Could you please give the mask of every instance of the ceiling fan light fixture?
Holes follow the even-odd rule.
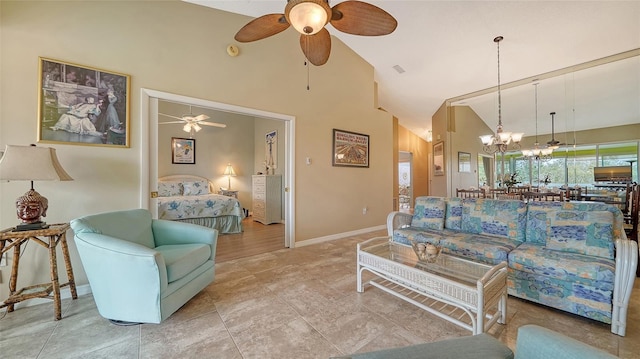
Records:
[[[202,129],[197,123],[193,123],[195,124],[192,124],[192,128],[197,132],[198,132]]]
[[[318,33],[328,22],[331,17],[331,9],[326,0],[289,0],[285,9],[285,16],[288,22],[300,33],[304,35],[312,35]]]
[[[191,132],[191,124],[188,123],[184,125],[183,130],[185,132]]]

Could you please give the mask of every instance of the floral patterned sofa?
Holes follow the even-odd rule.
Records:
[[[623,215],[617,207],[603,203],[583,202],[525,202],[513,200],[472,199],[433,197],[417,197],[413,215],[399,212],[390,213],[387,220],[388,233],[393,241],[407,245],[412,241],[440,244],[442,252],[490,264],[508,261],[508,290],[511,295],[599,321],[611,324],[611,331],[621,336],[625,334],[627,309],[634,280],[638,256],[637,243],[627,239],[623,229]]]

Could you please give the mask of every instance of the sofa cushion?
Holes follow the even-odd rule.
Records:
[[[463,199],[462,226],[462,232],[505,237],[513,240],[524,241],[525,237],[526,214],[527,210],[526,203],[519,201],[513,201],[486,199]]]
[[[394,230],[392,239],[394,242],[403,244],[407,245],[411,245],[412,241],[419,243],[427,243],[438,244],[440,240],[446,237],[446,232],[438,231],[431,231],[424,228],[407,227]]]
[[[446,206],[445,211],[445,228],[453,230],[461,230],[462,220],[462,199],[454,197],[452,198],[446,198],[445,201]]]
[[[167,279],[168,283],[181,279],[188,274],[205,263],[211,257],[211,246],[204,244],[180,244],[178,245],[167,245],[159,246],[155,248],[162,256],[165,262],[167,273]]]
[[[612,290],[613,288],[615,272],[615,260],[567,252],[552,250],[548,249],[543,246],[529,243],[524,243],[509,253],[509,267],[518,271],[537,274],[566,281],[591,285],[597,282],[599,287],[603,287]]]
[[[515,249],[521,242],[511,239],[503,237],[463,233],[460,232],[453,235],[444,236],[440,241],[442,248],[442,252],[470,259],[471,260],[495,265],[503,261],[507,261],[509,252]]]
[[[181,196],[183,191],[182,183],[178,181],[165,181],[161,182],[158,182],[158,197],[164,197]]]
[[[414,212],[411,223],[411,227],[432,229],[437,230],[441,230],[444,228],[445,212],[445,202],[443,197],[417,197],[415,203]]]
[[[582,254],[606,258],[613,259],[614,250],[613,245],[612,230],[613,214],[607,211],[569,211],[562,210],[548,214],[548,218],[549,224],[547,228],[548,238],[545,245],[549,249]]]

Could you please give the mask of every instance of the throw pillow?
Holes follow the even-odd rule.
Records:
[[[158,182],[158,197],[164,197],[181,196],[183,191],[181,182],[173,182]]]
[[[414,213],[411,224],[412,227],[431,229],[436,230],[443,230],[444,226],[445,212],[445,200],[441,197],[418,197],[415,202]]]
[[[196,181],[192,182],[183,182],[183,196],[193,196],[207,194],[209,193],[209,185],[207,181]]]
[[[463,210],[462,199],[455,197],[445,199],[446,206],[445,215],[445,228],[455,230],[461,230],[462,220],[462,214]]]
[[[605,211],[576,211],[564,210],[547,214],[548,223],[546,248],[553,250],[562,251],[613,259],[613,216],[611,212]]]

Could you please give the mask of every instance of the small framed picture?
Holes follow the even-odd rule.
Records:
[[[171,141],[172,151],[172,164],[196,164],[195,151],[195,139],[180,138],[172,137]]]
[[[117,147],[129,147],[130,129],[130,76],[97,68],[41,57],[39,61],[38,124],[38,142]]]
[[[458,152],[458,165],[459,167],[458,171],[462,173],[470,173],[471,171],[471,155],[470,153],[462,152]]]
[[[335,129],[333,129],[333,157],[332,164],[333,166],[356,167],[369,167],[369,137],[368,135]]]

